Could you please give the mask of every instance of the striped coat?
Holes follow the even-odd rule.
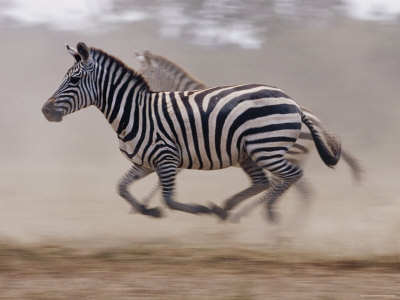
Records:
[[[311,122],[296,103],[282,91],[273,87],[253,84],[211,88],[203,90],[174,92],[153,92],[141,75],[128,67],[118,59],[99,49],[89,48],[83,43],[79,43],[76,50],[67,45],[67,49],[74,57],[76,62],[67,72],[61,85],[44,105],[42,111],[49,121],[60,121],[66,115],[91,105],[97,106],[115,131],[120,141],[120,149],[132,164],[130,171],[123,177],[118,186],[119,194],[131,204],[136,211],[155,217],[161,217],[160,208],[148,208],[130,194],[127,185],[156,171],[159,178],[165,203],[172,209],[194,214],[204,213],[217,215],[222,218],[226,218],[227,214],[238,202],[227,201],[223,208],[215,205],[208,207],[203,205],[182,203],[174,200],[174,192],[176,172],[180,168],[211,170],[223,168],[238,164],[248,173],[257,173],[261,170],[266,170],[280,178],[280,182],[270,186],[260,183],[264,191],[264,201],[272,205],[281,194],[302,176],[302,169],[286,160],[284,155],[300,135],[301,122],[305,124],[309,129],[322,160],[329,166],[334,166],[338,162],[340,155],[340,144],[334,139],[325,141]]]
[[[136,51],[135,53],[140,63],[140,72],[145,78],[153,91],[177,91],[187,89],[202,89],[207,88],[205,84],[194,77],[180,66],[163,56],[153,53],[146,49],[143,53]],[[306,159],[314,148],[313,138],[307,127],[303,123],[300,135],[293,146],[286,152],[285,157],[291,162],[298,165],[303,165]],[[342,156],[350,168],[354,177],[357,181],[361,181],[361,167],[353,155],[342,149]],[[303,199],[307,202],[311,194],[310,185],[302,178],[294,184],[301,194]],[[305,115],[320,129],[322,136],[328,136],[329,135],[324,128],[320,120],[308,108],[300,107]],[[236,220],[252,210],[249,208],[245,208],[234,216]],[[146,203],[150,200],[158,188],[156,188],[146,199]],[[252,208],[257,206],[258,200],[255,204],[248,206]]]

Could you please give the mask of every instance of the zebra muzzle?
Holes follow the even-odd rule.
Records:
[[[55,99],[53,98],[51,98],[43,105],[42,110],[42,111],[47,120],[51,122],[59,122],[62,120],[63,114],[61,111],[57,110],[54,104]]]

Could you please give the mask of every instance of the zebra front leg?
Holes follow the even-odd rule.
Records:
[[[133,165],[131,169],[121,178],[118,184],[118,192],[120,196],[129,202],[132,206],[133,210],[137,211],[145,215],[151,216],[156,218],[160,218],[162,216],[161,212],[159,208],[148,208],[144,205],[139,202],[132,196],[128,190],[128,186],[135,181],[148,175],[155,171],[143,168],[137,165]]]
[[[196,204],[187,204],[179,202],[173,200],[174,193],[175,181],[177,170],[176,161],[165,161],[165,159],[161,165],[157,166],[156,171],[159,177],[160,182],[162,189],[162,193],[164,200],[169,208],[173,210],[176,210],[193,214],[209,214],[213,213],[217,214],[216,209],[217,206],[215,205],[211,208],[202,205]]]
[[[144,205],[148,205],[154,196],[158,191],[160,188],[160,183],[158,182],[157,184],[151,191],[142,201],[142,202]],[[182,170],[183,169],[179,169],[177,172],[178,175]]]

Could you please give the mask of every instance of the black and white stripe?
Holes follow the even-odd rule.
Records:
[[[127,185],[153,172],[157,172],[162,188],[163,198],[168,206],[173,209],[195,214],[202,213],[215,213],[224,218],[229,210],[238,204],[228,200],[223,210],[215,205],[211,208],[201,205],[180,203],[173,199],[174,186],[176,173],[179,168],[206,170],[222,169],[239,163],[245,169],[264,169],[278,177],[280,181],[271,185],[264,194],[265,201],[272,202],[302,175],[302,169],[283,157],[299,136],[302,121],[309,128],[321,157],[328,166],[334,166],[340,158],[340,144],[333,140],[325,142],[314,127],[312,123],[293,100],[277,88],[256,84],[219,87],[202,90],[177,92],[153,92],[141,75],[129,68],[118,59],[100,50],[88,47],[82,43],[78,43],[77,51],[68,47],[76,59],[76,63],[67,73],[61,86],[45,104],[42,110],[49,121],[61,121],[63,116],[92,104],[99,108],[118,135],[121,151],[134,165],[119,183],[119,193],[139,212],[156,217],[162,215],[158,208],[149,209],[139,202],[128,192]]]

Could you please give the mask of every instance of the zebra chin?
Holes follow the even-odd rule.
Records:
[[[51,122],[61,122],[63,117],[63,115],[62,114],[57,112],[58,113],[52,114],[47,115],[45,114],[46,119]]]

